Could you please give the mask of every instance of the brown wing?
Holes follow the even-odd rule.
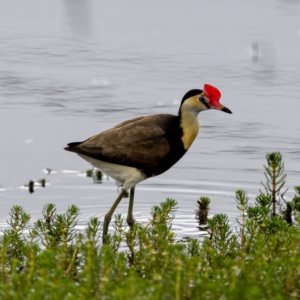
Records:
[[[78,152],[100,160],[135,167],[142,169],[155,168],[163,162],[170,150],[170,145],[166,137],[166,131],[168,128],[169,120],[176,117],[171,115],[152,115],[154,116],[139,117],[122,123],[108,130],[94,136],[82,143],[76,145]]]

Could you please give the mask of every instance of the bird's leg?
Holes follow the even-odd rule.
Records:
[[[135,186],[133,186],[130,190],[130,195],[128,211],[127,217],[126,221],[130,228],[132,228],[133,225],[135,221],[133,217],[133,212],[132,214],[133,206],[134,198]]]
[[[112,215],[114,212],[116,208],[122,199],[126,192],[126,190],[122,189],[121,192],[110,209],[105,216],[103,226],[103,237],[102,235],[103,244],[107,243],[106,242],[106,238],[108,231],[108,227],[111,220]]]

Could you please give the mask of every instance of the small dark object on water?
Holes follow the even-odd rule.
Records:
[[[34,181],[30,180],[28,186],[30,194],[31,193],[35,192],[34,191]]]
[[[40,181],[39,179],[39,182],[43,188],[44,187],[46,186],[45,183],[46,185],[46,180],[45,179],[41,179]]]
[[[128,198],[129,196],[129,194],[126,190],[123,197],[124,198]]]
[[[96,169],[95,171],[94,169],[93,176],[94,183],[102,183],[102,173],[101,171]]]
[[[89,177],[93,177],[93,179],[94,183],[102,183],[102,172],[100,170],[94,169],[90,169],[86,171],[86,176]]]
[[[209,206],[210,202],[210,198],[206,197],[201,197],[200,200],[197,201],[198,207],[196,211],[195,212],[195,217],[198,221],[199,225],[199,230],[205,230],[205,226],[202,225],[207,225],[208,213],[210,208]]]
[[[92,177],[93,173],[93,169],[90,169],[86,171],[86,176],[88,177]]]

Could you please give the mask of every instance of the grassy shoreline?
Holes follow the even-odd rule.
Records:
[[[218,214],[208,219],[209,204],[211,200],[203,197],[198,201],[197,213],[200,229],[207,231],[207,237],[200,241],[191,238],[184,242],[177,241],[175,234],[172,230],[172,222],[175,217],[177,202],[172,199],[168,199],[152,209],[149,221],[146,225],[135,224],[130,230],[121,215],[116,215],[113,223],[114,233],[108,236],[107,245],[102,245],[101,224],[98,218],[91,218],[84,232],[78,232],[75,227],[78,221],[79,209],[73,205],[63,214],[57,214],[54,204],[47,204],[42,211],[43,217],[29,228],[30,217],[21,206],[14,206],[10,213],[9,228],[4,231],[3,239],[0,243],[0,299],[238,299],[299,299],[300,295],[300,204],[300,187],[295,187],[295,197],[289,201],[285,200],[283,191],[285,180],[284,167],[280,153],[270,153],[267,157],[265,192],[258,195],[254,204],[250,205],[245,191],[241,190],[236,191],[236,202],[241,214],[238,221],[240,225],[236,231],[229,227],[228,217],[224,214]]]

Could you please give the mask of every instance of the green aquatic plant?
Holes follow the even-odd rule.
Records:
[[[300,196],[300,186],[295,186],[294,188],[296,192],[296,195],[299,196]]]
[[[246,212],[248,208],[248,197],[245,191],[243,190],[237,190],[236,193],[236,197],[235,199],[237,204],[237,208],[241,211],[241,215],[242,221],[241,223],[238,221],[241,227],[240,233],[241,241],[241,248],[243,249],[245,245],[245,239],[246,221],[246,216],[247,218]]]
[[[88,177],[92,177],[93,175],[93,169],[89,169],[87,170],[86,171],[86,176]]]
[[[293,189],[295,189],[296,194],[292,200],[293,206],[293,210],[298,213],[299,211],[300,213],[300,186],[297,186]]]
[[[24,232],[27,228],[30,220],[30,215],[26,213],[24,209],[20,206],[15,205],[17,206],[13,206],[9,214],[11,218],[7,222],[10,228],[4,230],[4,239],[6,246],[7,256],[11,258],[11,259],[15,259],[19,261],[20,266],[24,263],[25,257],[24,252],[24,248],[26,244],[26,240]]]
[[[197,208],[195,212],[195,217],[197,220],[199,225],[199,229],[206,228],[202,226],[207,224],[208,217],[208,213],[210,209],[210,207],[209,206],[211,201],[210,198],[206,197],[200,197],[200,198],[197,202]]]
[[[246,207],[246,194],[242,191],[237,191],[237,200],[243,211],[247,208],[249,214],[245,216],[244,243],[242,248],[241,236],[230,228],[228,217],[223,214],[216,215],[208,220],[210,236],[202,241],[190,238],[184,243],[176,242],[172,227],[172,223],[177,204],[175,200],[170,199],[153,208],[149,221],[146,225],[134,223],[132,230],[128,230],[122,217],[117,215],[114,220],[114,232],[109,235],[109,242],[102,247],[101,224],[98,218],[91,218],[84,232],[72,232],[78,219],[79,209],[71,207],[63,214],[57,214],[53,203],[44,206],[42,222],[37,229],[34,224],[35,236],[32,240],[24,231],[28,226],[29,217],[21,207],[13,208],[9,223],[11,228],[6,231],[0,244],[0,299],[103,299],[242,299],[296,299],[300,294],[299,280],[300,276],[298,270],[300,263],[299,240],[300,226],[290,226],[280,217],[265,213],[264,209],[269,206],[268,197],[258,196],[255,205]],[[17,239],[23,242],[18,245],[19,255],[10,250],[17,235],[9,235],[9,230],[14,230],[20,233]],[[56,244],[46,243],[55,237]],[[258,230],[252,231],[253,221]],[[260,230],[265,225],[268,230]]]
[[[103,175],[101,171],[97,169],[94,169],[93,172],[93,177],[94,183],[102,183],[102,177]]]
[[[286,204],[286,208],[283,212],[283,216],[285,220],[288,224],[292,225],[293,222],[292,221],[293,204],[293,202],[291,201],[287,201]]]
[[[282,188],[286,182],[286,174],[284,174],[284,164],[282,160],[282,155],[278,152],[267,153],[266,158],[267,162],[267,166],[264,166],[265,172],[264,172],[266,179],[266,183],[261,182],[266,191],[266,193],[271,195],[272,197],[272,213],[274,217],[276,214],[276,203],[279,197]]]

